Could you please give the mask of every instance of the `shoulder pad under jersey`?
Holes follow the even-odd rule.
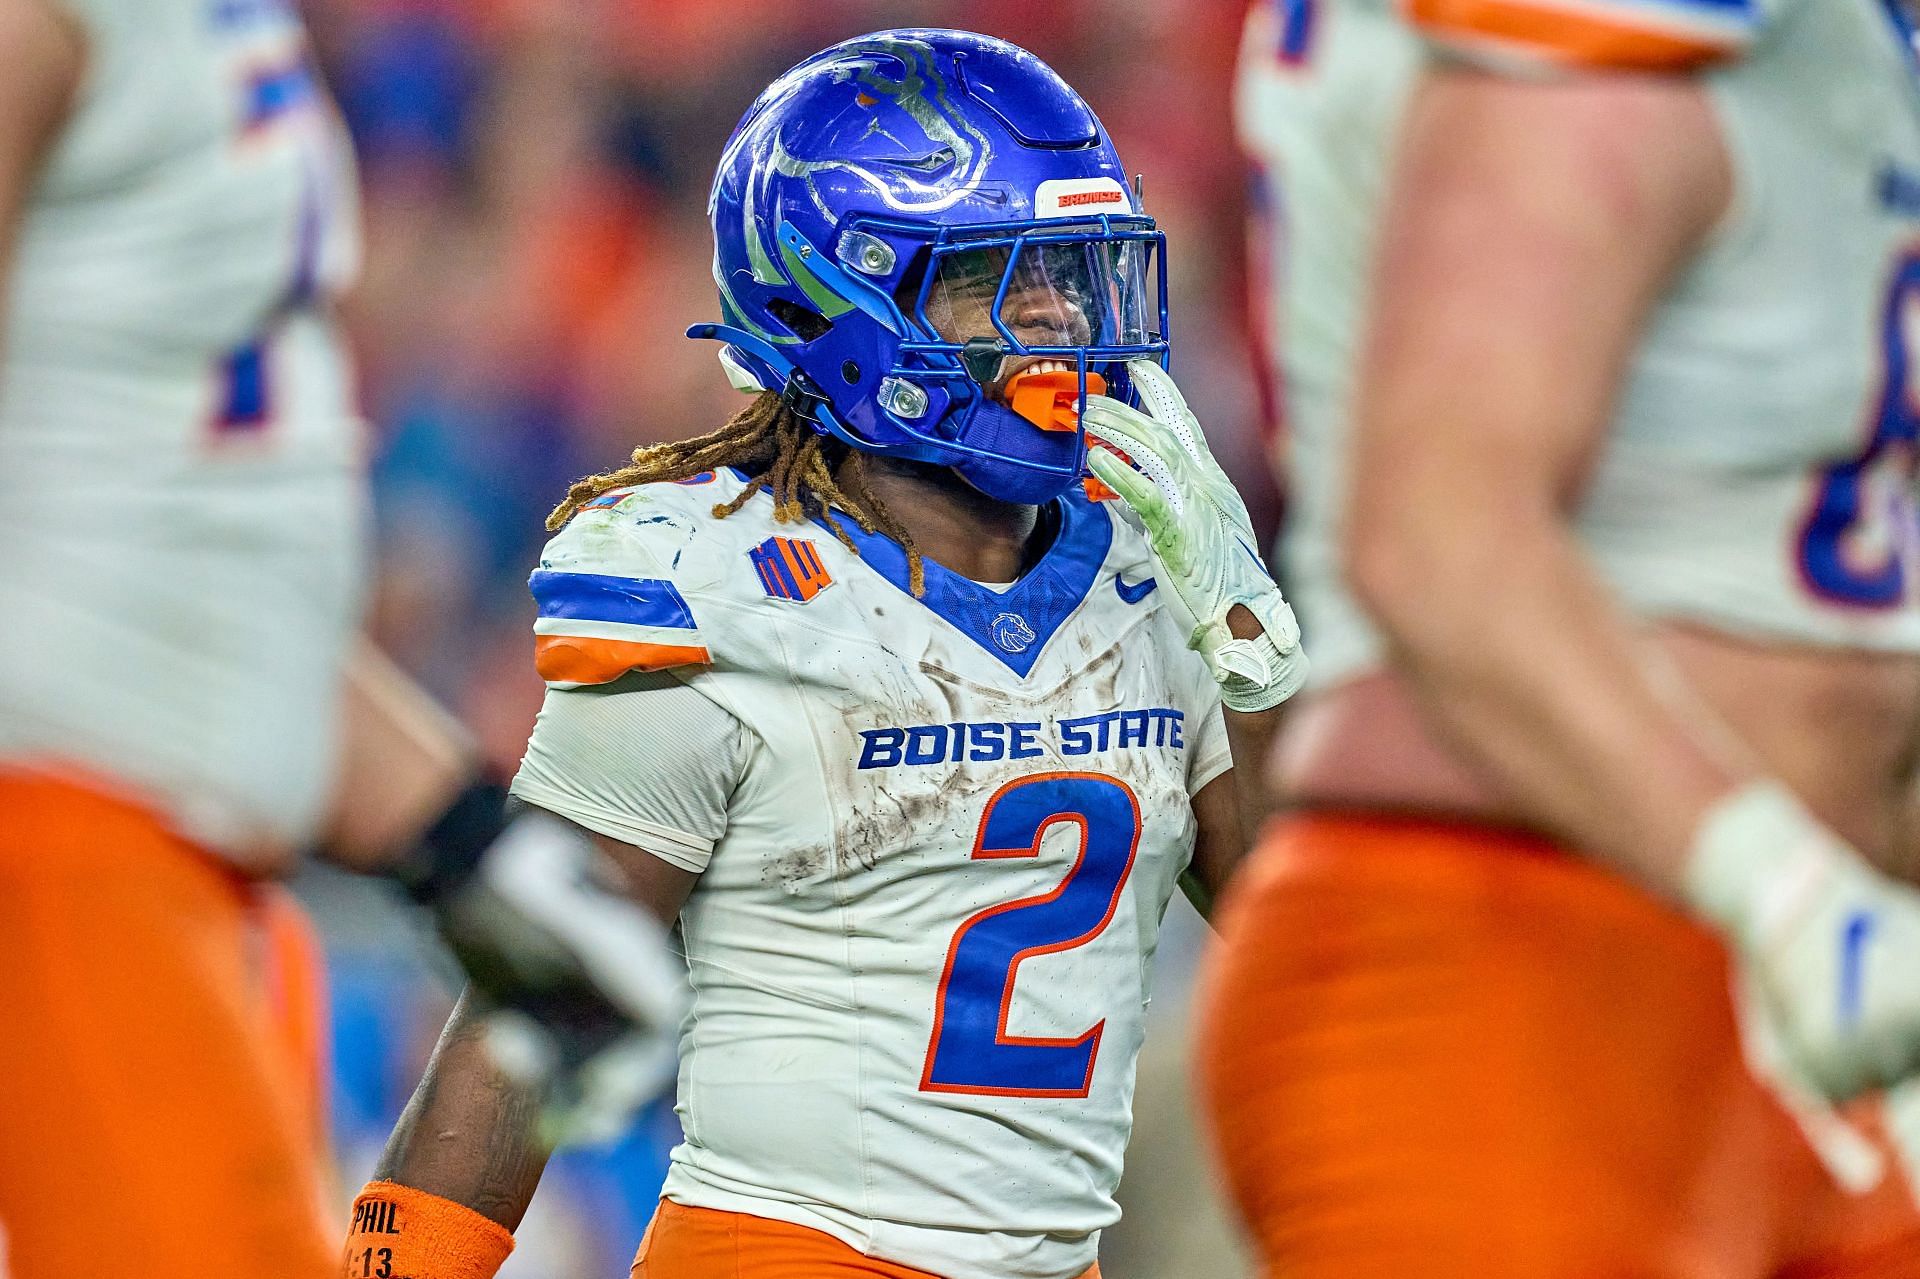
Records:
[[[1686,73],[1740,57],[1768,26],[1785,0],[1402,0],[1402,8],[1414,25],[1435,42],[1479,60],[1516,67],[1564,66],[1649,72]]]
[[[634,671],[654,671],[710,664],[712,656],[694,609],[705,584],[686,553],[712,523],[714,502],[731,499],[740,486],[733,476],[705,474],[680,483],[659,483],[614,490],[589,502],[548,543],[528,583],[539,610],[535,625],[537,670],[549,686],[567,688],[606,683]]]

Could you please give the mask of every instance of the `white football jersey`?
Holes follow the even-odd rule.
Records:
[[[148,799],[187,835],[234,856],[311,836],[331,777],[338,672],[358,607],[363,515],[360,432],[342,346],[327,309],[355,268],[355,201],[345,136],[317,81],[291,0],[64,0],[86,31],[87,63],[83,89],[29,201],[0,321],[0,763],[78,770]]]
[[[518,792],[591,828],[634,842],[636,829],[691,824],[646,791],[675,787],[674,745],[724,753],[718,821],[654,851],[701,874],[680,919],[693,990],[677,1097],[685,1134],[664,1190],[676,1202],[793,1222],[823,1231],[870,1255],[957,1279],[1072,1279],[1094,1263],[1099,1231],[1113,1221],[1156,932],[1197,833],[1189,796],[1230,767],[1218,691],[1165,609],[1143,538],[1115,514],[1075,493],[1050,508],[1059,525],[1049,552],[1015,585],[995,590],[927,564],[925,598],[909,594],[905,555],[890,539],[853,530],[858,556],[821,526],[776,523],[765,493],[725,520],[711,515],[743,482],[725,470],[690,483],[651,485],[602,497],[551,542],[533,579],[541,666],[555,702],[642,671],[668,669],[743,728],[746,746],[726,746],[669,697],[655,719],[623,733],[582,733],[583,751],[625,758],[644,779],[624,799],[568,794],[567,766],[537,728]],[[582,775],[617,771],[583,759]]]
[[[1373,240],[1399,120],[1430,41],[1491,66],[1536,75],[1567,65],[1698,76],[1713,98],[1736,174],[1735,206],[1710,243],[1670,286],[1650,317],[1576,518],[1577,534],[1614,589],[1642,615],[1689,620],[1762,641],[1902,652],[1920,650],[1920,546],[1913,487],[1920,408],[1920,72],[1897,0],[1267,0],[1253,10],[1243,44],[1238,110],[1243,144],[1263,172],[1274,240],[1266,321],[1286,395],[1292,509],[1283,558],[1323,686],[1377,664],[1380,644],[1339,579],[1337,556],[1353,366],[1369,288]],[[1393,306],[1389,281],[1378,305]]]

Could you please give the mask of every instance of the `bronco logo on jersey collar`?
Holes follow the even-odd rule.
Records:
[[[812,540],[774,536],[747,551],[768,596],[804,603],[834,582]]]
[[[1008,653],[1022,653],[1030,647],[1036,638],[1036,634],[1026,619],[1015,613],[1003,612],[994,617],[991,626],[991,634],[995,644]]]

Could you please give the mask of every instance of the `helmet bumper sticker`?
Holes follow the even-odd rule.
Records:
[[[1084,178],[1050,179],[1041,182],[1036,190],[1034,216],[1040,219],[1063,218],[1083,218],[1102,214],[1125,215],[1133,213],[1131,198],[1121,183],[1110,177],[1088,177]]]

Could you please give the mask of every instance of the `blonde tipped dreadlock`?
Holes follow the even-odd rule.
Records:
[[[859,553],[835,512],[850,516],[863,530],[885,534],[900,544],[908,558],[911,592],[917,597],[924,593],[924,561],[913,540],[868,486],[863,455],[837,440],[819,433],[772,392],[765,392],[714,433],[635,449],[629,466],[577,480],[546,521],[549,531],[558,531],[590,500],[611,490],[648,483],[680,481],[720,467],[738,467],[750,475],[745,488],[731,501],[712,508],[716,519],[734,514],[763,489],[771,495],[779,523],[820,519],[843,545]]]

